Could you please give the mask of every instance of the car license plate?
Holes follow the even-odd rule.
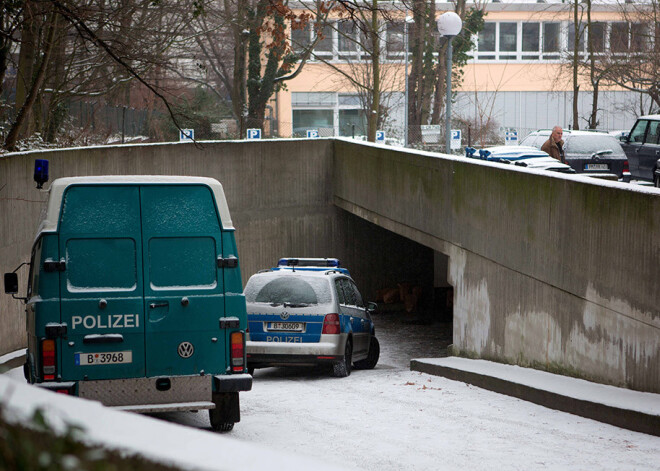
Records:
[[[588,163],[586,164],[585,165],[585,170],[589,171],[592,170],[600,171],[603,170],[609,170],[609,168],[608,164],[602,163]]]
[[[268,331],[281,331],[298,332],[302,332],[304,329],[304,323],[296,322],[271,322],[268,327]]]
[[[88,353],[75,353],[75,364],[78,366],[101,365],[114,364],[121,364],[132,363],[132,351],[122,351],[118,352]]]

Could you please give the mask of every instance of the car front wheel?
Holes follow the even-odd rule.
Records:
[[[345,377],[349,376],[351,371],[352,357],[352,344],[350,340],[347,340],[345,348],[345,352],[343,358],[338,362],[333,364],[333,375],[336,377]]]

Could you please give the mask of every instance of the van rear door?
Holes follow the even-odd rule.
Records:
[[[66,380],[130,378],[145,376],[143,283],[142,278],[142,237],[140,227],[139,187],[133,186],[81,186],[70,186],[64,194],[59,223],[59,251],[62,260],[53,260],[49,270],[60,270],[61,321],[67,325],[67,339],[62,344],[62,377]]]
[[[141,187],[142,233],[143,248],[146,366],[146,376],[161,376],[224,373],[227,366],[226,337],[219,327],[219,319],[225,315],[223,268],[218,266],[217,257],[222,255],[222,230],[213,194],[209,186],[192,185],[145,185]]]

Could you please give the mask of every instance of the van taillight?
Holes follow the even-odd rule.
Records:
[[[629,172],[629,164],[628,160],[625,160],[623,166],[623,172]]]
[[[55,340],[49,339],[42,341],[41,349],[42,353],[42,364],[43,380],[54,380],[56,372],[56,363],[55,359],[56,353]]]
[[[322,334],[340,334],[340,328],[339,315],[335,313],[327,314],[324,319],[322,331]]]
[[[232,372],[243,372],[245,365],[245,338],[243,333],[239,331],[235,331],[237,332],[232,332],[230,337],[231,343],[231,364]]]

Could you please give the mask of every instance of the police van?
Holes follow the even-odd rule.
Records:
[[[166,176],[98,176],[55,179],[50,188],[46,211],[33,244],[25,302],[28,344],[24,371],[27,381],[49,390],[95,400],[112,407],[139,412],[209,409],[210,423],[215,430],[228,431],[240,420],[239,392],[251,389],[252,377],[247,373],[245,343],[247,319],[233,226],[221,183],[211,178]],[[17,271],[5,275],[5,291],[18,297]]]

